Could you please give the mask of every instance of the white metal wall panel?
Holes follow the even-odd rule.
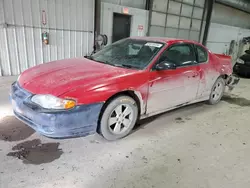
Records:
[[[6,31],[4,28],[3,30],[5,21],[4,12],[3,2],[4,1],[0,0],[0,49],[3,49],[1,50],[0,51],[0,76],[2,76],[2,71],[3,69],[7,69],[9,68],[4,66],[7,64],[2,65],[2,63],[1,62],[9,58],[5,57],[8,56],[8,52],[6,50],[6,45],[5,47],[6,41],[6,36],[5,38]]]
[[[159,26],[163,26],[164,27],[165,26],[166,18],[166,14],[156,12],[152,12],[152,15],[151,20],[154,24],[155,22],[155,25]]]
[[[201,27],[205,0],[153,0],[153,4],[151,18],[149,35],[154,36],[173,37],[178,38],[189,39],[199,41],[200,36],[202,31],[200,31]]]
[[[61,59],[83,56],[91,52],[93,47],[94,33],[94,0],[9,0],[0,0],[0,7],[3,7],[4,11],[4,21],[9,26],[6,28],[0,28],[0,75],[17,75],[28,68],[45,62]],[[49,34],[49,45],[42,45],[41,33],[46,30]],[[45,10],[47,23],[43,26],[42,22],[42,11]]]
[[[3,8],[3,2],[4,1],[0,0],[0,28],[3,27],[4,19],[4,13],[3,15],[4,12],[4,8],[3,10],[4,6]]]
[[[238,53],[240,41],[244,37],[250,36],[250,30],[246,28],[250,28],[250,14],[247,13],[218,3],[215,3],[212,15],[208,38],[207,45],[210,50],[216,53],[225,53],[227,54],[229,50],[231,41],[233,40],[236,42],[236,46],[234,47],[233,54],[231,54],[233,59],[233,61],[235,61],[238,55]]]
[[[146,5],[146,0],[102,0],[102,2],[108,3],[115,4],[123,6],[133,7],[134,8],[145,9]]]
[[[180,17],[175,15],[168,15],[167,17],[167,21],[166,26],[169,27],[174,28],[178,28],[179,24]]]
[[[154,33],[156,36],[163,37],[165,36],[165,29],[163,27],[157,26],[151,26],[150,29],[150,33]]]
[[[193,7],[189,5],[183,4],[182,7],[181,15],[184,16],[191,17],[192,16],[193,8]]]
[[[194,0],[183,0],[184,3],[191,4],[191,5],[194,4]]]
[[[102,3],[101,6],[101,32],[102,34],[106,34],[108,37],[108,41],[109,45],[112,41],[113,17],[114,12],[115,13],[122,13],[124,6],[108,3]],[[148,11],[140,9],[134,8],[129,7],[129,15],[131,15],[132,16],[131,21],[131,31],[130,36],[146,36],[148,28]],[[138,31],[138,25],[143,26],[143,31]]]
[[[193,19],[192,21],[192,25],[191,26],[192,30],[194,30],[198,31],[200,28],[201,22],[202,21],[198,20]]]
[[[177,38],[178,30],[179,29],[171,28],[166,28],[165,35],[162,37],[167,36],[170,38]],[[165,29],[163,28],[162,28],[163,30]]]
[[[240,27],[236,27],[220,24],[215,23],[211,23],[208,37],[207,46],[212,52],[219,53],[227,53],[229,49],[231,40],[235,40],[236,41],[236,45],[233,52],[232,56],[233,60],[236,60],[238,54],[239,46],[239,42],[243,39],[241,38],[250,36],[250,30],[241,28]]]
[[[245,28],[250,28],[250,14],[239,10],[234,8],[217,3],[216,4],[215,2],[214,7],[211,20],[212,23],[216,23],[238,27]]]
[[[198,41],[199,40],[199,36],[200,32],[198,31],[190,31],[189,36],[190,41],[191,40]]]
[[[195,1],[195,5],[200,7],[204,7],[205,3],[206,0],[197,0],[199,1]]]
[[[203,9],[198,7],[194,7],[193,16],[193,18],[200,19],[202,18],[203,10]]]
[[[190,28],[191,24],[191,19],[190,18],[182,17],[180,19],[179,28],[183,29],[187,29],[188,30]]]
[[[164,14],[167,10],[168,5],[169,1],[168,3],[169,0],[153,0],[153,3],[152,10],[162,12],[164,12]]]
[[[207,41],[207,46],[212,52],[219,53],[226,53],[226,51],[229,47],[231,40],[238,40],[238,36],[239,28],[225,25],[213,23],[211,23],[210,26],[209,33]]]
[[[168,13],[176,14],[180,14],[181,7],[181,3],[173,1],[169,1]]]

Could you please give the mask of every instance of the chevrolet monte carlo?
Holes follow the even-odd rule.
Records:
[[[232,65],[230,56],[211,53],[205,46],[193,41],[163,38],[135,37],[121,40],[106,47],[93,55],[83,58],[66,59],[47,63],[36,66],[25,71],[20,75],[17,81],[12,84],[10,95],[15,116],[41,134],[53,138],[63,138],[85,136],[97,132],[108,140],[115,140],[127,136],[132,130],[138,120],[190,104],[206,100],[209,104],[217,104],[221,99],[226,88],[232,89],[240,80],[232,74]]]

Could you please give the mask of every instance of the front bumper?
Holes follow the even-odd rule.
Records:
[[[229,89],[229,91],[233,90],[235,86],[239,83],[240,79],[237,75],[232,74],[232,75],[227,78],[227,82],[226,83]]]
[[[55,138],[64,138],[84,136],[95,133],[97,128],[98,119],[103,103],[99,103],[88,105],[82,105],[78,106],[73,109],[65,111],[48,111],[44,112],[36,109],[33,109],[26,105],[25,101],[29,100],[29,98],[33,95],[19,86],[17,82],[12,85],[10,97],[13,108],[14,113],[17,118],[38,132],[45,136]]]

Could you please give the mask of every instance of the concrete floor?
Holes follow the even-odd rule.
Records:
[[[237,96],[225,97],[223,101],[217,105],[211,106],[201,103],[176,110],[144,121],[133,134],[122,140],[115,142],[107,142],[97,135],[82,138],[63,140],[55,140],[46,138],[35,133],[13,117],[8,102],[8,92],[9,84],[13,78],[0,81],[0,184],[0,188],[32,188],[36,187],[43,188],[125,188],[167,188],[221,188],[250,187],[250,143],[249,139],[250,133],[249,119],[250,95],[250,80],[242,80],[238,86],[232,93]]]

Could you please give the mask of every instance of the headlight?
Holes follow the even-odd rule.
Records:
[[[236,62],[240,64],[244,64],[244,61],[242,59],[238,58]]]
[[[59,110],[66,109],[70,109],[76,106],[76,102],[74,100],[62,99],[56,97],[51,95],[34,95],[31,99],[32,102],[35,103],[43,108],[48,109],[54,109]]]

